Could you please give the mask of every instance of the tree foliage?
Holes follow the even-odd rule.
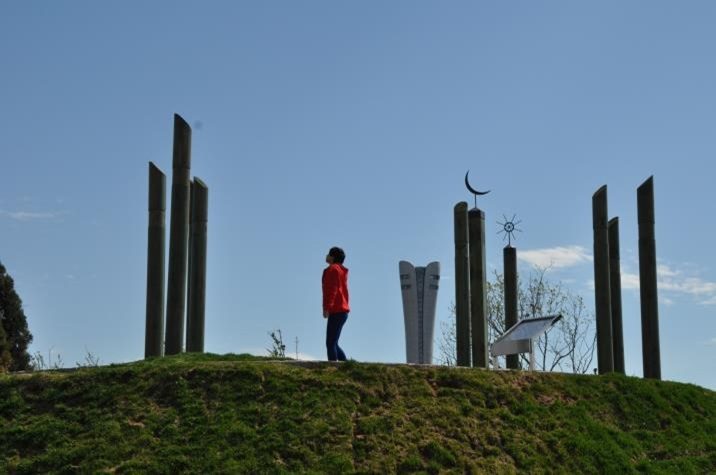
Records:
[[[27,319],[22,307],[22,302],[14,287],[14,281],[0,262],[0,320],[7,344],[10,358],[8,369],[12,371],[26,370],[31,369],[30,358],[28,347],[33,338],[28,328]],[[0,334],[0,365],[2,360],[2,338]]]
[[[7,337],[2,325],[0,325],[0,373],[7,372],[11,365],[10,344],[7,339]]]
[[[551,329],[539,338],[536,344],[535,358],[536,368],[545,371],[557,371],[577,373],[586,373],[590,371],[594,356],[596,337],[594,318],[587,310],[582,297],[572,292],[561,284],[549,281],[546,277],[546,269],[537,268],[524,280],[518,280],[518,319],[540,316],[562,314],[563,318]],[[496,271],[493,281],[487,283],[488,333],[488,342],[493,342],[505,332],[504,294],[504,276]],[[455,316],[455,306],[451,305],[449,322],[443,322],[439,346],[439,359],[440,364],[455,365],[455,345],[456,339]],[[528,355],[522,354],[520,358],[522,367],[528,367]],[[500,356],[499,364],[504,367],[504,358]]]

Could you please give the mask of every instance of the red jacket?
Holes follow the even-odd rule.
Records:
[[[340,264],[332,264],[323,271],[322,281],[323,297],[323,311],[330,314],[348,312],[350,312],[348,287],[347,283],[348,279],[348,269]]]

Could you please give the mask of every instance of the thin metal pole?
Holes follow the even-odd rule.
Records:
[[[535,371],[536,364],[535,362],[534,343],[531,339],[530,342],[529,364],[530,371]]]

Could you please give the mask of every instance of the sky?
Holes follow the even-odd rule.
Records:
[[[474,187],[493,191],[477,203],[486,212],[488,273],[501,270],[503,242],[497,222],[516,214],[521,221],[517,243],[521,276],[535,265],[551,266],[547,276],[583,297],[593,312],[592,193],[607,184],[610,216],[620,217],[626,370],[629,375],[642,375],[636,187],[654,175],[662,378],[716,388],[716,256],[708,243],[716,231],[708,190],[716,177],[715,2],[428,1],[96,2],[0,2],[0,259],[14,279],[35,339],[30,349],[73,366],[90,352],[104,363],[135,361],[144,356],[148,162],[154,162],[171,178],[173,113],[178,113],[193,127],[192,173],[209,185],[206,351],[266,354],[270,330],[281,329],[288,351],[304,358],[325,358],[320,278],[327,250],[336,244],[347,251],[352,310],[340,341],[348,356],[360,361],[405,362],[405,344],[398,261],[442,263],[436,327],[447,321],[454,296],[453,205],[473,199],[462,183],[467,169]]]

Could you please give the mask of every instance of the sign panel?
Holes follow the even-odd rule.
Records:
[[[532,341],[540,336],[562,318],[561,314],[551,316],[530,318],[521,320],[509,329],[491,345],[491,352],[492,356],[510,355],[514,354],[532,352]]]

